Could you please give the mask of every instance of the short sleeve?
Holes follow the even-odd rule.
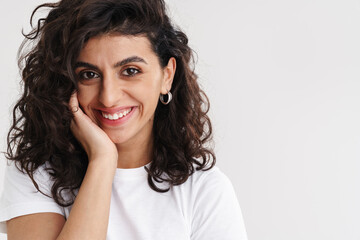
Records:
[[[247,240],[247,236],[239,203],[232,185],[228,177],[221,172],[217,167],[214,167],[199,178],[194,196],[193,197],[193,211],[191,240]]]
[[[55,202],[51,197],[50,189],[51,189],[52,182],[47,172],[41,166],[34,174],[34,178],[38,185],[41,191],[49,196],[46,196],[38,191],[33,184],[29,176],[18,170],[12,161],[10,164],[6,166],[3,191],[0,200],[0,232],[6,233],[6,221],[16,217],[30,214],[48,212],[59,213],[57,214],[65,215],[64,209]]]

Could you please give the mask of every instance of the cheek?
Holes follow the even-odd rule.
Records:
[[[141,99],[141,101],[144,105],[151,106],[152,109],[154,104],[155,105],[157,104],[161,89],[161,87],[159,83],[152,83],[137,89],[137,94]]]
[[[143,96],[147,96],[149,98],[155,98],[159,97],[161,91],[162,85],[162,79],[160,75],[161,74],[153,74],[149,79],[149,80],[144,81],[144,83],[141,89],[142,94]]]
[[[78,94],[78,98],[79,104],[83,109],[84,110],[86,111],[87,106],[90,104],[96,95],[97,94],[96,89],[86,86],[79,86]]]

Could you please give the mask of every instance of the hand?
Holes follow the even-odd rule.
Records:
[[[100,159],[100,161],[106,161],[107,158],[110,161],[114,161],[116,167],[117,163],[118,154],[117,149],[115,145],[104,131],[98,126],[80,109],[79,104],[77,97],[77,92],[74,92],[71,97],[69,103],[70,110],[73,112],[74,117],[71,122],[70,128],[73,134],[76,138],[81,144],[86,152],[90,161],[97,159]]]

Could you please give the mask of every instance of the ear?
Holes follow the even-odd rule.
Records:
[[[164,72],[163,82],[161,90],[161,94],[167,94],[171,89],[176,69],[176,59],[173,57],[171,57],[168,62],[167,66],[165,66],[163,70]]]

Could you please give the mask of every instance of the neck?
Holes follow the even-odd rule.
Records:
[[[153,140],[152,133],[149,138],[135,141],[128,141],[127,143],[121,144],[116,144],[116,145],[118,152],[118,161],[117,168],[137,168],[145,165],[150,162],[152,158]]]

